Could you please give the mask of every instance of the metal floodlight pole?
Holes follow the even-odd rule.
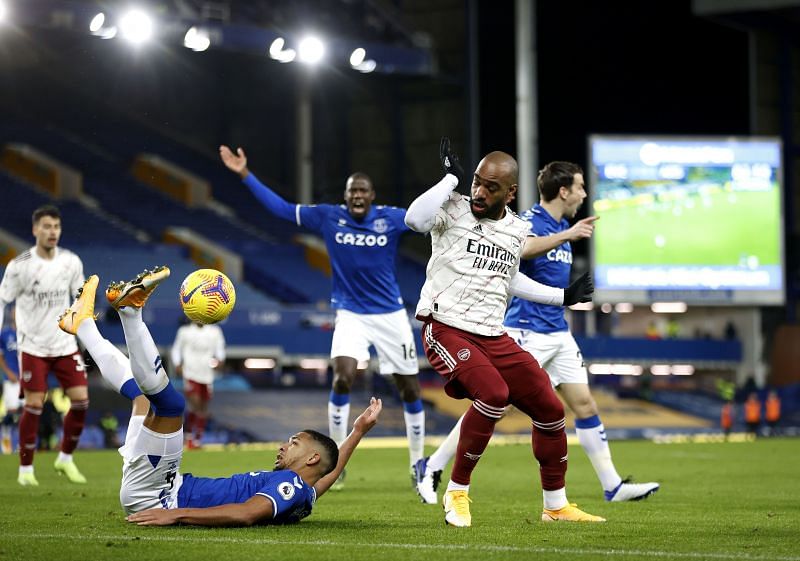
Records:
[[[536,0],[515,0],[516,19],[515,39],[516,47],[516,99],[517,159],[519,167],[519,176],[517,198],[519,211],[529,209],[539,197],[536,185],[536,175],[538,168],[539,135],[538,131],[536,63],[536,27],[535,22]]]
[[[312,204],[313,190],[313,119],[312,96],[312,69],[299,68],[297,95],[296,116],[296,179],[297,201],[301,204]]]

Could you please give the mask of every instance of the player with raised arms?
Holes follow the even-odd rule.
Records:
[[[309,515],[317,499],[329,489],[345,466],[361,439],[376,423],[382,406],[381,401],[372,398],[369,407],[356,420],[352,431],[339,448],[329,437],[307,429],[292,435],[279,449],[272,471],[252,471],[223,478],[206,478],[180,472],[183,449],[183,419],[185,400],[170,381],[151,335],[142,318],[142,309],[149,296],[170,273],[166,266],[139,274],[133,281],[111,284],[106,291],[106,298],[119,314],[130,355],[129,359],[101,335],[94,320],[95,295],[99,279],[93,274],[85,283],[78,297],[59,319],[58,325],[63,331],[78,336],[95,361],[104,379],[120,394],[132,400],[133,406],[124,446],[119,450],[124,459],[120,501],[129,522],[141,525],[170,525],[179,523],[208,526],[247,526],[255,524],[282,524],[296,522]]]
[[[248,169],[246,155],[240,147],[235,154],[226,146],[220,146],[220,156],[227,168],[239,175],[257,199],[275,216],[318,232],[324,239],[332,267],[331,305],[337,311],[330,355],[333,361],[333,381],[328,405],[329,435],[339,444],[345,439],[350,407],[350,392],[357,370],[358,361],[369,360],[369,345],[373,346],[378,354],[380,375],[393,375],[403,404],[412,478],[414,465],[424,456],[425,419],[418,377],[418,365],[414,338],[396,278],[395,263],[400,235],[408,230],[404,222],[406,209],[372,204],[376,195],[371,179],[364,173],[356,172],[347,179],[343,204],[302,205],[289,203],[259,181]]]
[[[565,289],[547,287],[519,273],[519,263],[530,232],[530,225],[506,207],[516,194],[518,169],[515,159],[504,152],[491,152],[480,161],[473,175],[470,198],[453,191],[465,175],[450,149],[449,140],[443,137],[439,153],[446,177],[411,203],[406,216],[406,223],[417,232],[431,233],[432,254],[416,315],[423,323],[423,344],[430,363],[446,380],[445,392],[456,399],[469,398],[473,402],[462,420],[455,463],[443,500],[446,523],[458,527],[471,526],[469,489],[471,474],[481,457],[506,406],[512,404],[532,419],[532,450],[539,464],[544,506],[542,520],[602,522],[603,518],[583,512],[567,500],[565,481],[567,454],[564,409],[553,389],[547,374],[530,354],[521,348],[506,334],[503,321],[509,295],[558,306],[590,300],[593,286],[587,274]]]

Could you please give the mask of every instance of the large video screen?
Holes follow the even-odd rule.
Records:
[[[592,241],[592,256],[597,302],[629,302],[643,304],[659,301],[681,301],[700,304],[779,305],[784,303],[784,282],[781,141],[776,138],[755,137],[745,138],[637,137],[590,136],[589,141],[590,168],[587,172],[592,214],[600,216]]]

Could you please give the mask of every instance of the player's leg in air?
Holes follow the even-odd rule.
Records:
[[[185,404],[183,396],[175,390],[168,378],[152,337],[142,319],[141,308],[157,285],[169,276],[169,268],[161,267],[146,271],[128,283],[111,283],[106,292],[107,299],[119,313],[131,359],[126,359],[113,345],[102,337],[97,329],[93,315],[97,276],[92,276],[71,308],[60,318],[59,325],[63,330],[76,334],[95,360],[105,380],[121,394],[133,400],[133,410],[122,452],[124,459],[121,500],[126,512],[133,512],[147,508],[171,505],[177,498],[173,491],[183,451],[182,423]]]

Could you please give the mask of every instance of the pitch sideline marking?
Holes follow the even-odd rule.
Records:
[[[450,550],[454,549],[496,552],[538,553],[543,554],[551,553],[581,555],[613,555],[655,557],[659,558],[712,559],[726,559],[752,561],[770,560],[779,561],[800,561],[800,557],[790,556],[754,555],[744,553],[679,552],[613,549],[608,550],[598,549],[556,548],[490,545],[377,543],[339,542],[324,540],[298,542],[293,545],[376,548],[395,548],[417,550]],[[100,535],[94,536],[58,534],[3,534],[3,537],[29,539],[64,539],[74,541],[118,541],[189,542],[196,543],[200,541],[216,543],[228,543],[250,545],[288,545],[286,540],[227,538],[229,537],[205,537],[200,540],[196,537],[168,536]]]

